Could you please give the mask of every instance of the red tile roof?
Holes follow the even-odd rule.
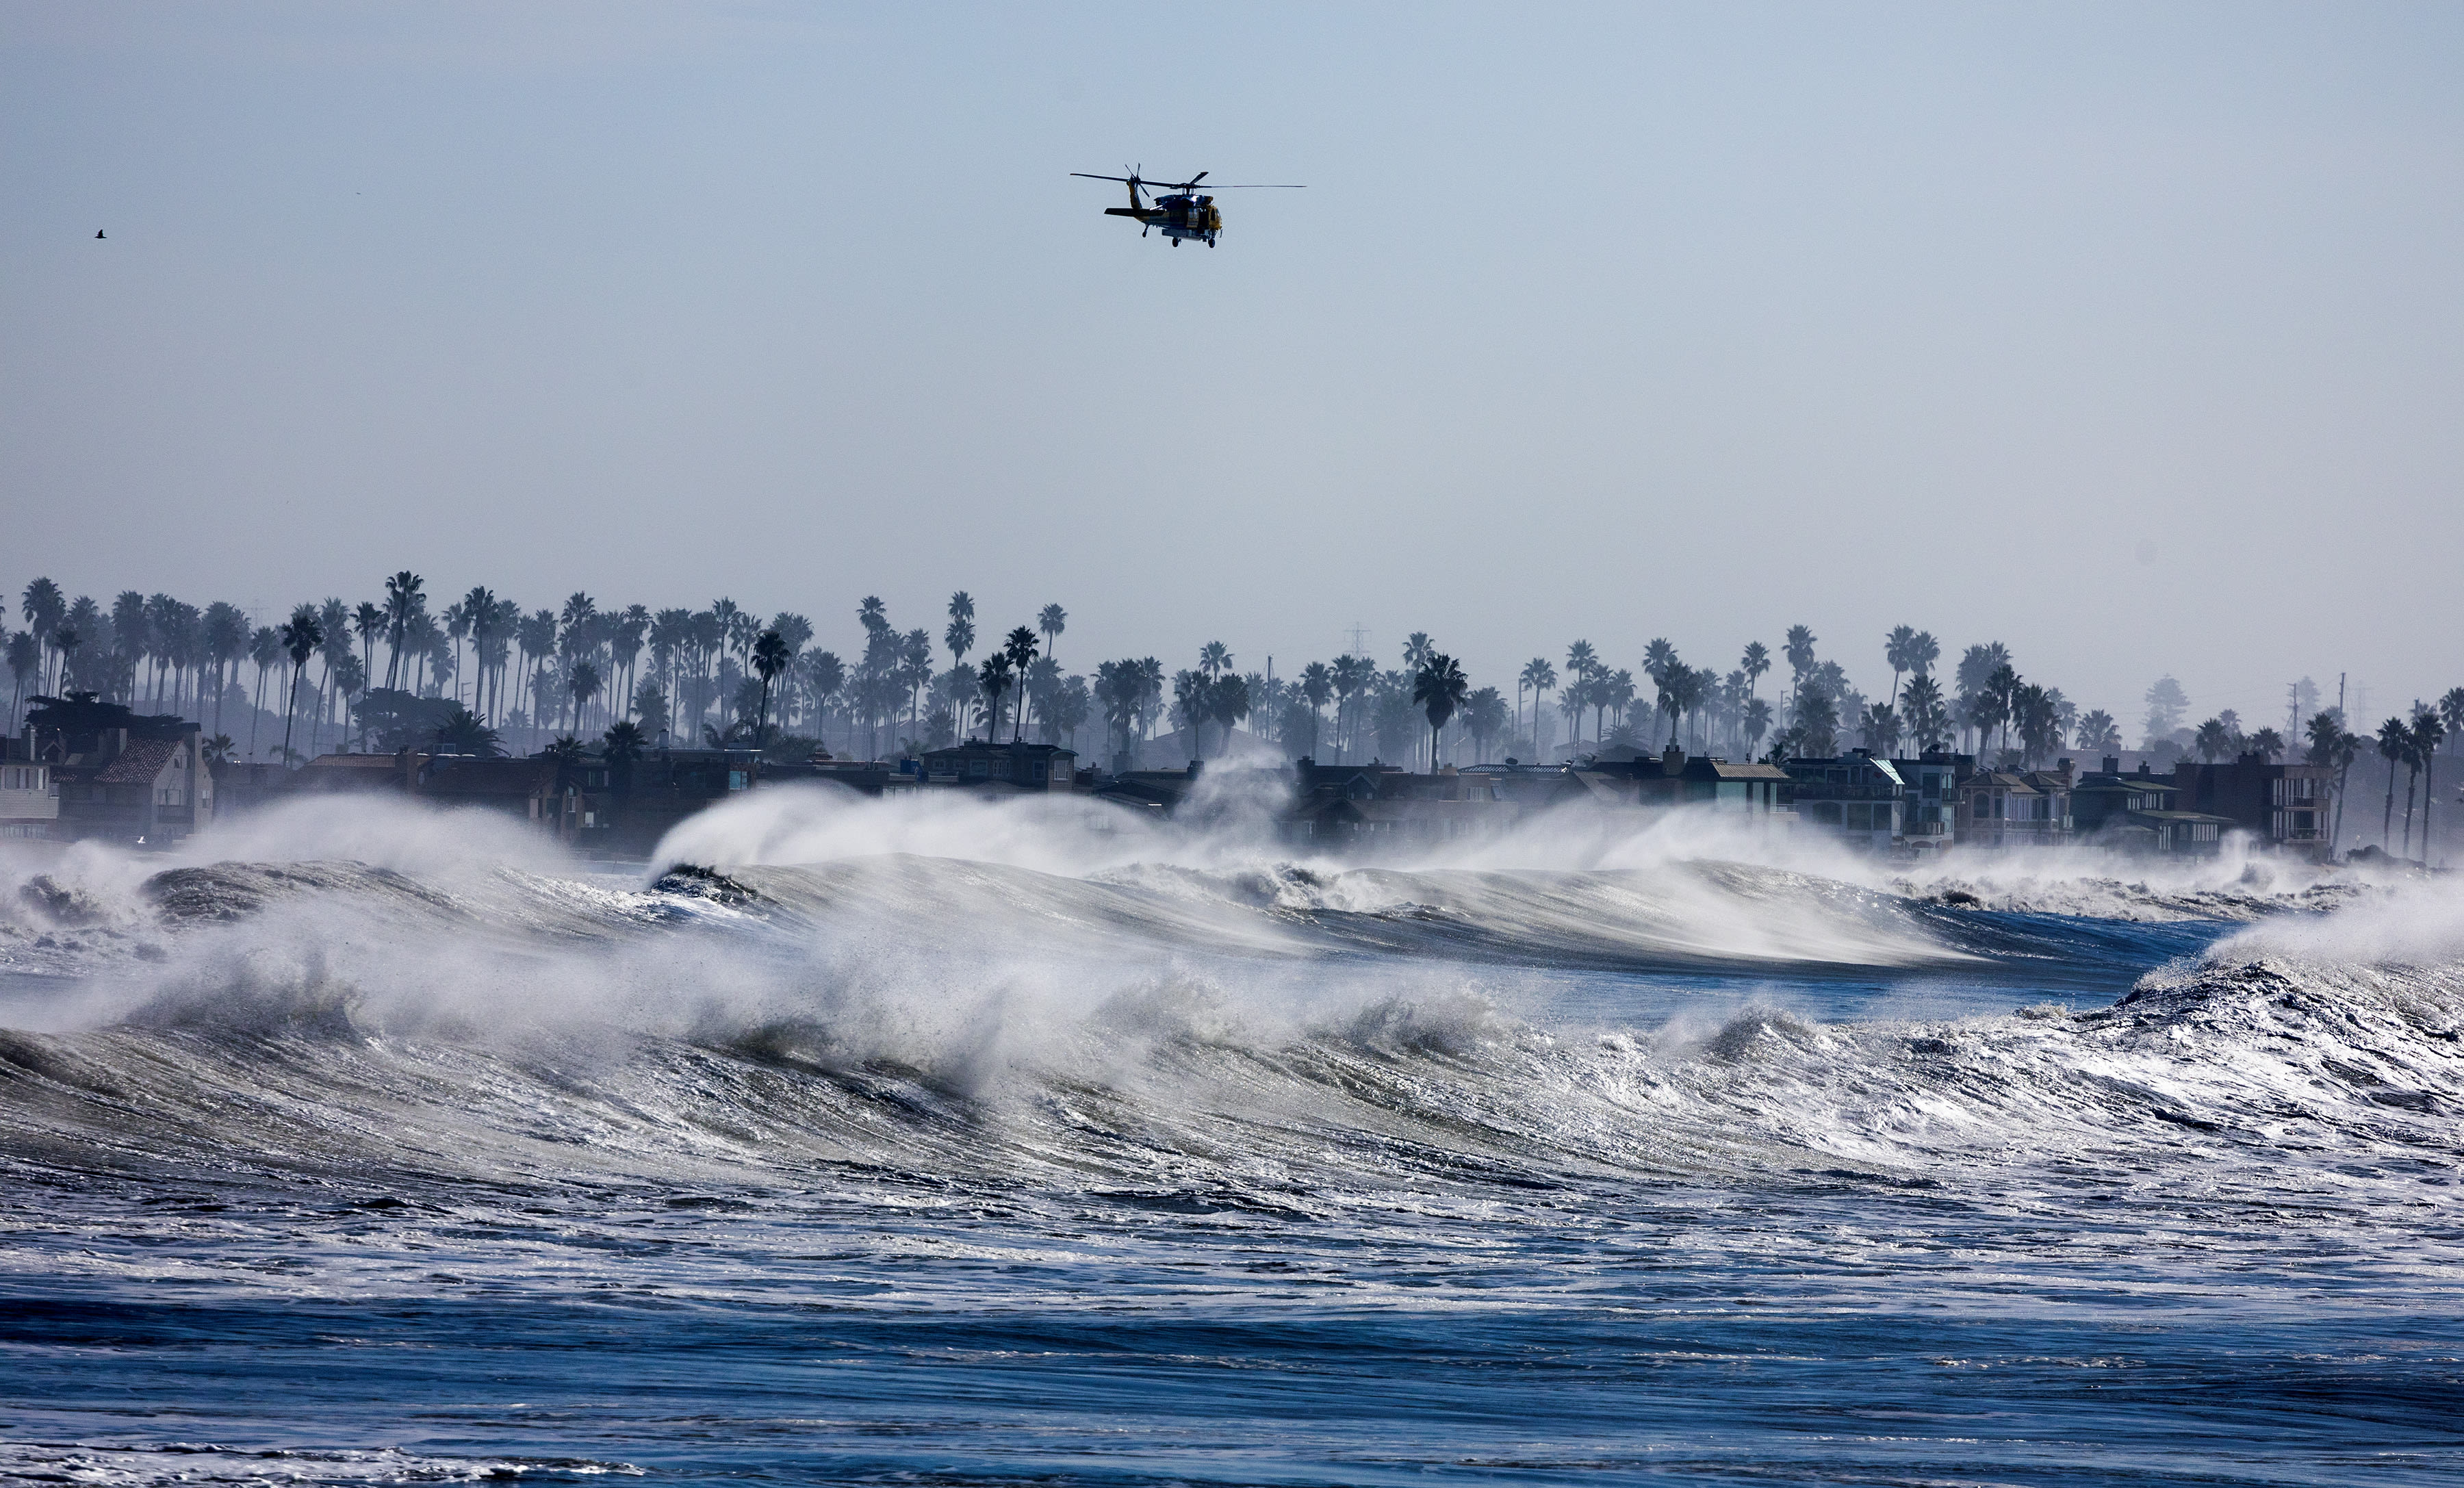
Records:
[[[183,740],[139,739],[132,741],[94,777],[98,784],[151,784],[183,746]]]

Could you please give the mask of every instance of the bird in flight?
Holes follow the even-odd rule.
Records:
[[[105,233],[99,229],[96,235],[96,239],[104,239]]]

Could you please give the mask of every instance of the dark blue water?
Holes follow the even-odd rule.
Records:
[[[743,876],[744,900],[510,886],[437,907],[348,877],[223,918],[89,933],[82,977],[19,984],[16,1008],[90,1004],[0,1043],[0,1472],[51,1481],[423,1481],[492,1476],[940,1483],[2448,1483],[2464,1480],[2464,1278],[2456,988],[2444,971],[2344,974],[2200,955],[2235,927],[1949,910],[1853,894],[1797,910],[1812,939],[1786,956],[1543,936],[1518,956],[1511,923],[1479,918],[1479,881],[1423,884],[1403,908],[1176,907],[1003,879],[954,931],[910,927],[861,901],[862,876],[822,888],[787,873]],[[1601,892],[1524,879],[1500,896]]]

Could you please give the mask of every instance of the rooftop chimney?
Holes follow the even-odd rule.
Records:
[[[2120,762],[2118,757],[2109,755],[2101,757],[2101,773],[2108,775],[2120,775]]]

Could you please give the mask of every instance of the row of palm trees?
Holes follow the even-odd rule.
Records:
[[[448,700],[469,717],[454,727],[542,741],[628,722],[652,742],[742,744],[831,739],[851,754],[926,747],[973,732],[1073,741],[1084,725],[1100,722],[1110,746],[1125,752],[1167,723],[1188,731],[1193,753],[1226,748],[1240,724],[1287,753],[1336,758],[1440,759],[1449,726],[1472,753],[1551,757],[1674,744],[1760,757],[1828,756],[1855,743],[1881,753],[1957,747],[2024,768],[2069,747],[2088,755],[2119,751],[2122,732],[2110,712],[2077,710],[2057,689],[2028,681],[1999,641],[1968,646],[1946,677],[1935,675],[1945,650],[1933,635],[1903,624],[1881,638],[1890,690],[1868,700],[1803,624],[1788,626],[1777,650],[1750,641],[1732,668],[1689,665],[1664,637],[1647,642],[1634,667],[1615,666],[1587,639],[1524,664],[1509,691],[1468,685],[1424,631],[1407,637],[1397,669],[1348,653],[1281,677],[1238,669],[1222,642],[1201,647],[1195,667],[1169,674],[1154,656],[1105,661],[1089,677],[1064,673],[1055,654],[1069,617],[1050,603],[978,659],[977,603],[964,590],[950,596],[936,651],[929,630],[897,628],[878,596],[855,608],[863,642],[852,662],[812,646],[814,624],[791,610],[764,619],[725,597],[701,609],[605,605],[579,590],[558,606],[530,610],[479,585],[431,612],[424,580],[407,569],[385,577],[372,601],[302,602],[279,624],[253,626],[240,606],[124,591],[107,606],[37,578],[22,593],[23,628],[4,635],[17,710],[29,696],[78,689],[221,724],[228,697],[249,707],[252,755],[272,682],[282,704],[280,757],[293,758],[299,725],[312,754],[392,697]],[[2464,688],[2379,728],[2375,752],[2389,764],[2385,829],[2393,832],[2396,766],[2428,780],[2438,743],[2464,737]],[[2249,752],[2277,758],[2287,745],[2272,728],[2246,732],[2229,710],[2186,732],[2191,752],[2211,761]],[[2149,689],[2150,730],[2169,733],[2188,701],[2169,676]],[[1766,699],[1759,684],[1783,665],[1787,688]],[[2408,778],[2404,842],[2409,845],[2415,778]],[[253,667],[253,695],[238,685]]]
[[[498,719],[538,738],[631,716],[655,734],[702,743],[771,733],[774,703],[782,728],[823,734],[832,715],[877,753],[880,726],[906,715],[901,743],[928,742],[985,723],[1073,733],[1098,707],[1115,733],[1152,732],[1167,692],[1154,658],[1105,664],[1092,680],[1064,676],[1051,654],[1067,616],[1051,604],[975,667],[975,602],[962,591],[952,595],[942,639],[952,666],[936,671],[927,631],[898,631],[875,596],[857,607],[866,644],[854,666],[808,646],[814,627],[803,615],[782,611],[766,623],[724,597],[703,610],[602,606],[584,592],[531,612],[481,585],[431,613],[423,578],[405,570],[385,578],[380,601],[304,604],[319,636],[308,654],[323,664],[308,699],[311,750],[375,690],[382,647],[384,690],[447,696],[480,719]],[[2021,684],[1999,646],[1970,648],[1958,706],[1947,705],[1927,670],[1940,650],[1930,636],[1901,625],[1885,642],[1899,705],[1864,705],[1837,664],[1818,661],[1811,628],[1796,624],[1784,639],[1792,687],[1778,709],[1756,694],[1772,656],[1756,641],[1728,674],[1686,665],[1663,638],[1646,646],[1640,671],[1607,667],[1587,640],[1570,646],[1558,708],[1578,749],[1588,714],[1594,750],[1645,742],[1633,712],[1639,702],[1665,717],[1668,736],[1795,751],[1831,751],[1852,731],[1872,746],[1943,743],[1952,728],[2041,750],[2068,720],[2057,694]],[[268,675],[292,652],[300,621],[252,629],[235,604],[195,610],[165,596],[123,595],[107,620],[41,579],[26,590],[27,630],[11,639],[19,687],[57,689],[71,678],[99,691],[133,696],[136,667],[148,662],[152,695],[180,711],[209,694],[219,713],[235,665],[255,664],[259,711]],[[1416,631],[1395,671],[1354,654],[1309,665],[1291,680],[1237,673],[1220,642],[1169,682],[1173,721],[1223,737],[1241,720],[1259,717],[1268,737],[1322,749],[1326,709],[1332,704],[1336,758],[1397,749],[1434,644]],[[1534,755],[1549,753],[1543,705],[1561,678],[1548,658],[1534,658],[1517,676],[1510,710],[1493,689],[1466,690],[1460,711],[1477,749],[1499,737]],[[295,661],[285,713],[285,755],[306,664]]]
[[[1717,667],[1688,665],[1664,637],[1647,643],[1637,673],[1609,664],[1587,639],[1566,648],[1562,669],[1550,656],[1532,657],[1516,675],[1513,728],[1522,734],[1525,697],[1530,697],[1531,741],[1546,754],[1544,704],[1551,693],[1571,727],[1570,752],[1582,750],[1584,721],[1589,718],[1595,752],[1651,744],[1632,714],[1636,704],[1645,704],[1665,722],[1665,742],[1767,756],[1827,756],[1853,743],[1883,754],[1909,745],[1927,751],[1958,743],[1972,752],[1995,749],[2025,762],[2051,755],[2076,731],[2099,739],[2114,732],[2108,713],[2081,714],[2057,689],[2025,681],[1999,642],[1970,647],[1958,664],[1951,694],[1932,673],[1943,648],[1932,635],[1903,624],[1884,637],[1883,659],[1893,671],[1890,692],[1871,702],[1851,683],[1839,662],[1822,660],[1811,626],[1790,625],[1777,657],[1789,667],[1789,688],[1777,700],[1760,696],[1759,682],[1774,668],[1774,652],[1761,641],[1749,642],[1725,676]]]
[[[2385,718],[2368,741],[2346,732],[2334,711],[2321,711],[2309,722],[2307,756],[2311,762],[2335,765],[2339,772],[2339,815],[2350,766],[2365,748],[2372,749],[2387,768],[2381,843],[2395,847],[2400,857],[2412,857],[2416,788],[2420,792],[2422,847],[2426,857],[2431,841],[2435,795],[2435,760],[2441,745],[2464,738],[2464,686],[2448,690],[2433,703],[2415,700],[2408,715]],[[2400,767],[2406,776],[2401,841],[2395,823],[2395,777]]]

